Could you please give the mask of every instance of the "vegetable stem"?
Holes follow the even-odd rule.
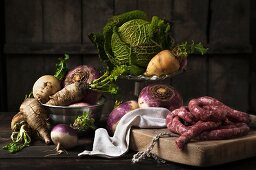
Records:
[[[109,92],[113,94],[117,94],[119,90],[117,85],[114,84],[113,81],[116,81],[118,77],[127,71],[127,66],[123,65],[121,66],[115,67],[109,75],[109,71],[107,71],[99,78],[95,80],[90,84],[89,83],[89,88],[93,90],[97,90],[105,92]]]
[[[57,79],[62,80],[64,77],[68,69],[67,68],[66,62],[69,58],[69,55],[68,54],[64,54],[64,57],[62,58],[58,58],[59,62],[59,63],[56,64],[56,70],[54,75]]]
[[[178,45],[172,50],[174,55],[180,57],[186,57],[190,54],[199,54],[203,55],[207,52],[208,48],[204,48],[202,44],[200,43],[195,44],[193,40],[191,44],[189,44],[186,42],[183,43]]]
[[[74,122],[73,125],[74,128],[76,129],[83,130],[87,130],[91,128],[91,129],[95,129],[97,127],[94,124],[95,121],[94,118],[91,117],[91,113],[89,112],[83,112],[83,114],[82,115],[77,117]]]
[[[25,125],[22,125],[19,132],[13,132],[11,136],[12,142],[4,146],[3,149],[4,149],[11,153],[16,153],[20,151],[24,148],[28,146],[29,146],[30,142],[31,144],[31,139],[28,133],[25,129],[25,128],[27,124],[23,124]]]

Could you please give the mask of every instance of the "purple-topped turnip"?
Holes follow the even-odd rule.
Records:
[[[84,102],[77,102],[79,103],[74,103],[68,106],[73,107],[79,107],[90,106],[88,103]]]
[[[65,87],[73,83],[81,81],[87,84],[91,83],[94,80],[99,78],[100,76],[100,74],[98,70],[94,67],[90,65],[80,65],[76,67],[68,72],[66,76],[64,81],[64,85]],[[88,103],[91,104],[95,104],[99,99],[101,97],[101,93],[97,91],[95,91],[88,89],[83,100],[83,101]]]
[[[68,72],[65,78],[64,82],[64,86],[66,86],[75,82],[82,81],[86,83],[90,83],[94,80],[98,78],[99,78],[100,75],[98,70],[92,66],[88,65],[79,65]]]
[[[138,108],[139,106],[137,101],[131,100],[129,101],[127,101],[122,103],[118,106],[114,108],[110,114],[108,115],[107,122],[107,128],[110,133],[113,134],[119,121],[124,115],[130,111],[131,111]]]
[[[171,86],[166,85],[162,84],[152,84],[154,85],[149,85],[143,88],[140,93],[138,99],[138,101],[139,107],[143,108],[150,107],[163,107],[168,109],[171,111],[183,105],[183,100],[179,92]]]
[[[60,148],[68,149],[73,148],[78,145],[78,137],[77,130],[76,130],[65,124],[58,124],[53,127],[51,131],[51,139],[53,143],[57,146],[56,149],[58,151],[60,151]]]

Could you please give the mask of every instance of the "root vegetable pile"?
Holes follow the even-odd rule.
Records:
[[[183,149],[188,142],[192,139],[195,138],[199,140],[205,140],[228,139],[246,135],[250,129],[248,125],[250,122],[249,116],[247,113],[232,109],[216,99],[206,96],[199,98],[190,100],[187,106],[183,106],[173,111],[167,116],[166,120],[167,128],[172,132],[176,133],[180,135],[176,140],[176,143],[179,149]]]

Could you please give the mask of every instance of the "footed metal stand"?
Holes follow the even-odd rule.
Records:
[[[135,81],[134,84],[134,91],[133,93],[134,97],[138,97],[140,92],[142,89],[144,87],[149,84],[157,83],[161,83],[166,80],[169,80],[175,76],[176,76],[183,72],[182,70],[171,74],[159,77],[155,76],[147,77],[142,75],[138,76],[127,75],[125,76],[121,76],[121,78],[129,80],[131,80]]]

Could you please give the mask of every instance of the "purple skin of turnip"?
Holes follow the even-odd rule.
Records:
[[[56,149],[58,151],[60,151],[60,148],[68,149],[73,148],[78,145],[78,135],[76,130],[65,124],[57,124],[59,125],[55,125],[51,131],[51,139],[53,143],[57,146]]]
[[[170,86],[162,84],[155,84],[153,85],[149,85],[143,88],[140,93],[138,99],[138,103],[140,108],[155,107],[162,107],[166,108],[171,111],[183,105],[183,100],[181,96],[177,90]]]
[[[107,128],[110,134],[113,134],[119,121],[124,115],[130,111],[131,111],[138,108],[139,106],[138,107],[138,102],[133,100],[129,100],[131,101],[127,101],[122,103],[118,106],[112,110],[112,112],[108,115],[107,122]]]
[[[95,79],[99,78],[100,75],[97,69],[92,66],[88,65],[79,65],[68,72],[65,78],[64,82],[64,86],[66,86],[75,82],[83,80],[85,83],[90,83]]]
[[[100,77],[100,74],[98,70],[92,66],[90,65],[80,65],[76,67],[68,72],[65,78],[64,82],[64,86],[66,86],[75,82],[82,81],[88,84],[92,82],[94,80]],[[90,104],[94,104],[98,101],[101,96],[101,93],[97,91],[95,91],[88,89],[87,93],[84,98],[83,101]]]
[[[91,106],[87,103],[83,102],[80,102],[76,103],[69,105],[71,107],[78,107]]]

